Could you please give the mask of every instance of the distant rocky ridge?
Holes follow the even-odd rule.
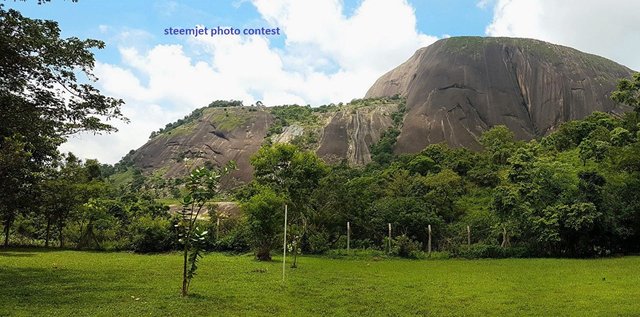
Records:
[[[170,177],[181,177],[194,166],[206,164],[221,165],[231,160],[237,161],[239,169],[223,182],[228,186],[249,181],[252,176],[250,157],[264,144],[270,142],[290,142],[314,151],[328,162],[346,162],[353,165],[362,165],[371,162],[371,148],[389,128],[399,129],[395,153],[416,153],[429,144],[445,142],[450,145],[479,149],[478,139],[482,132],[496,125],[505,124],[521,139],[530,139],[548,134],[565,121],[583,118],[594,111],[621,112],[626,110],[610,100],[609,95],[619,79],[631,76],[632,70],[604,58],[580,52],[574,49],[531,39],[459,37],[441,40],[416,52],[409,60],[379,78],[369,90],[364,98],[345,105],[316,108],[299,107],[291,110],[301,110],[296,117],[282,117],[283,108],[239,106],[240,102],[234,102],[234,106],[224,107],[224,102],[194,112],[189,120],[153,134],[149,142],[127,156],[133,164],[144,171]]]
[[[129,159],[139,168],[169,177],[182,177],[193,167],[203,165],[208,162],[219,167],[234,159],[239,168],[225,180],[226,186],[234,186],[235,182],[244,183],[252,178],[250,158],[265,142],[293,142],[305,148],[316,151],[325,161],[336,163],[344,160],[352,165],[365,164],[371,161],[369,149],[392,124],[391,114],[396,110],[403,99],[383,98],[368,100],[359,100],[348,105],[335,106],[329,111],[309,111],[308,116],[312,118],[303,122],[292,121],[279,132],[270,134],[269,129],[277,118],[268,107],[223,107],[207,108],[201,111],[201,117],[162,133],[155,133],[147,143],[131,154]],[[293,106],[302,109],[307,107]]]

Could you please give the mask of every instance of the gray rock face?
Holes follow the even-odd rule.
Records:
[[[632,70],[606,59],[570,48],[530,39],[503,38],[459,37],[441,40],[425,48],[420,49],[407,61],[378,79],[366,94],[366,98],[399,95],[407,97],[407,113],[396,147],[397,153],[412,153],[420,151],[429,144],[445,142],[453,146],[461,146],[473,149],[479,148],[478,139],[482,132],[496,125],[505,125],[513,131],[519,139],[525,140],[548,134],[565,121],[583,118],[595,111],[618,112],[625,111],[608,98],[619,78],[630,77]]]
[[[336,163],[346,159],[347,162],[352,165],[363,165],[371,162],[370,146],[377,142],[381,137],[382,133],[392,126],[393,122],[390,115],[397,109],[397,104],[381,104],[372,106],[353,109],[340,110],[330,114],[326,119],[326,123],[322,129],[320,141],[317,148],[316,153],[327,162]]]
[[[272,116],[269,112],[262,109],[250,112],[246,106],[241,108],[213,109],[207,110],[199,120],[177,127],[169,133],[165,133],[152,139],[136,151],[132,158],[136,166],[148,172],[156,172],[166,177],[182,177],[188,174],[190,170],[209,161],[218,166],[222,166],[233,159],[239,168],[221,181],[225,187],[232,187],[236,184],[249,182],[252,178],[253,171],[249,158],[258,150],[263,143],[272,120]]]
[[[178,126],[153,138],[133,153],[132,158],[135,165],[147,173],[172,178],[185,176],[195,167],[204,165],[207,161],[216,166],[221,166],[232,160],[237,163],[238,169],[222,179],[223,186],[227,188],[250,181],[254,173],[249,160],[266,141],[268,131],[275,119],[269,108],[230,107],[232,108],[209,108],[204,110],[202,116],[196,120]],[[373,101],[369,104],[347,106],[323,114],[315,113],[318,123],[311,126],[304,126],[294,123],[284,129],[282,133],[270,136],[272,142],[291,142],[309,130],[317,135],[317,141],[307,147],[315,152],[326,161],[335,163],[344,160],[353,165],[362,165],[371,161],[369,147],[380,139],[381,134],[392,125],[391,115],[398,107],[397,102],[387,102]]]

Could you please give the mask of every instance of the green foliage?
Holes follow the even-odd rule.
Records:
[[[189,288],[191,280],[195,276],[198,267],[198,263],[203,256],[204,246],[206,237],[208,232],[207,231],[203,231],[196,226],[191,237],[191,247],[192,249],[188,256],[187,265],[188,265],[187,278],[187,289]]]
[[[212,116],[211,123],[215,125],[218,130],[225,131],[231,131],[237,128],[246,122],[250,117],[246,112],[232,111],[226,111],[223,113],[218,113]]]
[[[302,135],[297,136],[292,139],[290,143],[304,150],[313,150],[319,141],[318,136],[316,132],[312,130],[305,130]]]
[[[278,237],[281,233],[284,219],[284,209],[285,199],[277,194],[271,189],[267,187],[262,187],[258,193],[254,195],[242,206],[243,210],[247,217],[247,222],[249,230],[253,239],[252,244],[255,250],[256,258],[262,261],[270,261],[271,257],[270,252],[279,240]]]
[[[257,183],[271,188],[277,193],[284,196],[294,207],[299,212],[303,212],[307,202],[314,190],[318,185],[320,180],[327,172],[327,166],[319,159],[315,153],[308,151],[303,151],[294,145],[288,144],[274,144],[276,145],[263,147],[250,159],[255,171],[254,175]]]
[[[210,218],[210,224],[208,228],[210,236],[210,241],[213,241],[211,248],[218,251],[225,251],[237,253],[243,253],[249,251],[251,248],[253,237],[249,229],[247,222],[246,217],[235,219],[234,218],[224,219],[221,223],[220,228],[216,228],[216,223],[214,218]],[[215,236],[217,231],[219,235],[218,237]]]
[[[313,192],[319,185],[321,178],[325,176],[328,170],[326,166],[315,153],[308,151],[302,151],[294,145],[286,144],[276,144],[272,146],[264,146],[252,157],[251,162],[254,168],[255,183],[270,188],[278,195],[284,198],[283,203],[288,203],[290,208],[289,218],[291,223],[291,232],[293,240],[286,239],[295,243],[294,261],[293,266],[297,265],[297,254],[302,240],[306,234],[307,221],[312,217],[314,213],[310,205]],[[257,254],[258,259],[263,260],[271,259],[267,251],[267,243],[260,243]],[[267,239],[265,235],[261,235],[261,241],[272,241],[275,232],[269,231],[271,238]],[[271,202],[271,208],[275,208],[275,197]]]
[[[204,207],[218,192],[218,188],[220,177],[228,173],[235,168],[235,164],[232,160],[229,164],[219,170],[212,170],[202,167],[194,169],[185,181],[186,194],[183,198],[182,205],[181,216],[176,226],[178,229],[179,243],[183,244],[183,264],[182,297],[187,296],[192,277],[194,276],[197,268],[196,264],[201,254],[206,233],[202,233],[197,225],[198,218]]]
[[[103,242],[114,240],[119,223],[117,219],[113,215],[108,212],[108,202],[98,199],[90,199],[87,203],[83,204],[77,224],[80,230],[76,242],[78,248],[83,249],[87,248],[92,249],[102,249]]]
[[[394,124],[381,134],[380,140],[370,146],[370,152],[372,161],[382,165],[387,165],[394,159],[394,148],[397,141],[397,137],[399,136],[406,111],[406,101],[402,99],[395,113],[390,114]]]
[[[293,105],[288,105],[269,107],[270,111],[274,118],[274,123],[269,128],[267,132],[267,136],[282,133],[283,128],[295,123],[303,126],[314,125],[318,122],[318,118],[315,113],[314,109],[309,106],[300,106],[295,104]]]
[[[378,142],[372,145],[370,150],[372,161],[382,165],[387,165],[392,161],[393,157],[393,150],[400,132],[399,128],[391,127],[383,132]]]
[[[480,139],[480,143],[489,154],[494,164],[505,164],[513,152],[515,148],[514,134],[504,125],[498,125],[483,133]]]
[[[422,244],[418,242],[413,240],[405,235],[401,235],[392,240],[391,254],[402,257],[407,258],[416,258],[420,257],[420,252],[422,248]]]
[[[615,101],[629,106],[634,108],[636,112],[640,112],[640,73],[635,73],[631,80],[627,79],[623,79],[619,81],[617,86],[617,90],[611,94],[611,98]]]
[[[321,254],[326,252],[331,249],[330,233],[322,228],[317,228],[314,226],[308,231],[305,243],[308,244],[304,247],[312,254]]]
[[[215,100],[208,105],[208,108],[223,108],[238,107],[242,107],[243,105],[242,101],[236,100],[228,100],[230,101],[222,100]]]
[[[72,134],[83,131],[98,132],[115,132],[116,128],[105,122],[111,119],[125,119],[121,112],[122,100],[105,96],[90,84],[97,79],[93,76],[94,58],[92,50],[104,48],[104,42],[90,39],[84,41],[74,37],[62,39],[57,22],[32,19],[22,16],[18,11],[0,6],[0,162],[3,166],[0,170],[0,216],[3,220],[6,246],[9,239],[10,227],[17,214],[37,207],[38,187],[45,169],[53,164],[59,154],[57,148]]]
[[[153,131],[149,137],[150,140],[162,134],[170,133],[177,128],[182,127],[199,119],[203,117],[202,116],[207,109],[216,108],[223,108],[242,107],[243,105],[241,101],[233,100],[228,101],[222,100],[217,100],[212,102],[207,106],[193,110],[190,114],[174,122],[166,124],[164,128],[162,128],[157,131]],[[232,125],[238,122],[237,121],[223,123],[223,126],[227,127]],[[218,117],[218,120],[222,120],[222,119]]]
[[[173,227],[172,222],[165,218],[154,218],[148,215],[147,215],[134,219],[131,225],[133,233],[132,248],[135,252],[140,253],[161,252],[171,250],[175,248],[175,236],[172,230]]]
[[[461,258],[471,259],[492,258],[521,258],[529,256],[529,251],[523,247],[516,247],[504,248],[497,245],[475,244],[470,245],[462,245],[454,250],[454,255]]]
[[[440,169],[440,165],[436,164],[434,160],[426,156],[418,155],[410,161],[407,167],[412,174],[419,174],[424,176],[430,173],[438,172]]]
[[[149,139],[152,139],[159,135],[164,133],[168,133],[177,128],[185,125],[195,121],[200,118],[201,118],[203,113],[206,108],[199,108],[194,110],[188,115],[174,122],[166,124],[164,128],[159,129],[158,131],[154,131],[150,134]]]

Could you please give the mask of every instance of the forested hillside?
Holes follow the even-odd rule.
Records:
[[[242,251],[261,246],[269,250],[282,229],[283,205],[287,202],[294,240],[303,253],[320,253],[346,247],[346,222],[351,223],[350,247],[377,249],[412,257],[421,257],[428,248],[428,225],[432,228],[432,249],[466,257],[539,256],[600,256],[637,252],[640,240],[640,153],[639,113],[632,111],[620,116],[596,112],[584,119],[566,123],[549,136],[527,142],[515,140],[513,133],[503,126],[497,126],[484,133],[480,139],[484,150],[476,151],[439,144],[429,146],[416,154],[395,156],[392,147],[377,147],[377,154],[384,158],[360,167],[344,163],[327,164],[313,152],[295,145],[280,143],[266,144],[250,159],[256,175],[253,181],[217,197],[218,201],[236,201],[242,208],[242,214],[216,213],[215,206],[198,222],[209,229],[207,249]],[[11,225],[11,242],[19,244],[57,244],[82,248],[132,249],[143,252],[174,249],[177,238],[172,225],[178,220],[165,204],[178,205],[185,191],[182,178],[169,179],[145,175],[125,163],[112,167],[92,161],[82,162],[68,155],[47,176],[38,208],[21,213]],[[633,82],[624,81],[632,84],[614,96],[633,106]],[[46,188],[64,188],[65,198],[48,195],[57,191]],[[392,241],[388,241],[390,223]]]

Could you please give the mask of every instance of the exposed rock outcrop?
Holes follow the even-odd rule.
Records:
[[[236,182],[243,183],[251,180],[253,172],[250,162],[250,158],[260,147],[263,143],[269,126],[273,118],[268,110],[248,107],[238,107],[226,109],[207,109],[200,119],[162,134],[152,139],[135,152],[132,158],[135,164],[144,170],[162,170],[165,177],[181,177],[187,174],[191,168],[203,165],[207,160],[220,167],[233,159],[237,163],[238,169],[225,178],[225,184],[231,186]]]
[[[305,148],[313,150],[326,161],[334,163],[345,161],[353,165],[361,165],[371,162],[370,146],[380,140],[382,133],[394,125],[392,115],[401,103],[406,101],[406,110],[395,149],[396,153],[414,153],[433,143],[446,142],[451,145],[479,149],[478,139],[483,131],[500,124],[507,125],[519,139],[529,139],[548,134],[564,122],[585,117],[594,111],[617,112],[625,110],[610,100],[609,95],[620,78],[631,76],[632,70],[603,58],[569,48],[531,39],[460,37],[442,40],[419,50],[407,61],[378,79],[366,94],[366,98],[391,98],[357,100],[349,104],[304,112],[312,116],[300,120],[275,117],[274,111],[264,107],[249,107],[205,108],[197,119],[158,133],[147,143],[131,155],[134,164],[148,173],[160,171],[165,177],[182,177],[193,167],[210,162],[218,167],[234,159],[240,168],[223,181],[226,188],[252,179],[250,157],[267,141],[300,143]],[[397,99],[396,94],[406,99]]]
[[[353,165],[363,165],[371,162],[370,146],[379,140],[382,133],[392,126],[391,114],[398,109],[398,103],[381,103],[371,106],[354,108],[352,109],[348,108],[331,113],[326,119],[326,123],[322,131],[322,135],[316,153],[326,161],[335,163],[344,160]]]
[[[619,78],[631,76],[632,70],[606,59],[570,48],[530,39],[506,38],[457,37],[441,40],[425,48],[420,49],[407,61],[379,78],[367,92],[366,97],[378,97],[399,95],[407,98],[407,113],[396,147],[397,153],[410,153],[419,151],[429,144],[446,142],[450,145],[475,149],[479,148],[477,141],[482,132],[495,125],[506,125],[521,139],[529,139],[547,134],[564,122],[585,117],[594,111],[619,112],[624,110],[609,99],[610,92],[614,90]]]

